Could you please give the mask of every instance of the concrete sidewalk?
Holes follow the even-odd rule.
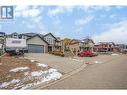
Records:
[[[78,68],[80,68],[80,66],[84,64],[84,61],[80,60],[74,60],[70,58],[64,57],[55,56],[50,54],[43,54],[39,53],[41,54],[37,53],[27,53],[29,54],[25,54],[25,58],[26,58],[38,61],[41,63],[49,65],[51,67],[56,69],[65,74],[70,72]]]

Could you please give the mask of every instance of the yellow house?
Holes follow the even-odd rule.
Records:
[[[83,42],[82,42],[79,40],[73,39],[68,46],[68,48],[76,55],[79,53],[77,52],[83,51]]]

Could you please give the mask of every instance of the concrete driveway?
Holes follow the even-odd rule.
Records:
[[[56,56],[49,54],[35,53],[27,53],[26,55],[25,53],[25,58],[26,58],[38,61],[41,63],[49,65],[49,66],[54,68],[65,74],[70,72],[80,67],[82,67],[80,66],[84,64],[85,63],[81,60],[72,60],[71,58],[63,57]]]
[[[41,63],[46,64],[54,68],[59,70],[60,71],[64,73],[68,73],[78,68],[82,65],[86,63],[94,64],[95,63],[103,63],[110,62],[110,61],[115,59],[121,55],[101,55],[94,57],[79,57],[75,56],[74,58],[62,57],[57,56],[49,54],[35,53],[29,53],[25,54],[25,56],[26,58],[38,61]]]

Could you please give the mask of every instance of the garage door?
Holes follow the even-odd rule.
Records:
[[[28,52],[31,53],[44,53],[44,46],[42,45],[38,45],[28,44]]]

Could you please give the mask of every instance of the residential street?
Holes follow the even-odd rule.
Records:
[[[121,56],[116,56],[116,58],[101,64],[101,63],[90,65],[88,66],[83,70],[63,80],[58,82],[55,84],[48,86],[50,87],[42,88],[45,89],[126,89],[127,87],[127,56],[125,55],[119,55]]]

